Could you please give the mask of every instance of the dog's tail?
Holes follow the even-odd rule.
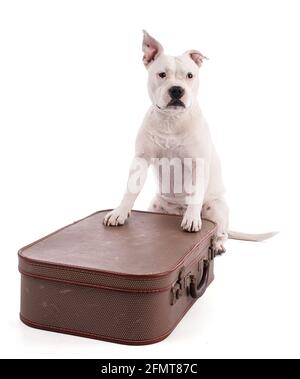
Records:
[[[231,239],[241,240],[248,241],[253,241],[257,242],[265,240],[271,238],[277,234],[279,232],[271,232],[259,234],[251,234],[234,231],[229,231],[228,233],[228,237]]]

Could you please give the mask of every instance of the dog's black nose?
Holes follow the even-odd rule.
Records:
[[[174,86],[169,89],[169,94],[172,99],[180,99],[184,94],[184,89],[182,87],[178,86]]]

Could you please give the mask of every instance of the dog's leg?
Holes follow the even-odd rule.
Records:
[[[201,214],[203,219],[205,218],[214,222],[217,224],[217,231],[216,236],[213,241],[213,247],[216,254],[221,254],[225,252],[224,244],[228,238],[228,227],[229,211],[228,207],[224,198],[219,198],[221,199],[216,199],[208,201],[203,205]]]
[[[104,225],[109,226],[116,226],[123,225],[130,214],[130,212],[133,207],[134,203],[144,184],[146,179],[149,165],[149,161],[143,158],[136,157],[133,161],[130,171],[127,185],[127,189],[119,206],[113,210],[107,213],[103,221]]]
[[[187,194],[186,199],[187,207],[182,220],[181,226],[185,231],[192,232],[198,232],[201,228],[202,224],[201,217],[201,211],[203,202],[204,194],[208,176],[207,171],[204,160],[200,158],[192,159],[192,163],[188,160],[184,162],[184,184],[185,190]]]

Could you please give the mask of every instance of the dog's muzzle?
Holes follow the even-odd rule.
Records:
[[[184,88],[183,88],[179,86],[172,86],[169,90],[168,92],[171,98],[171,99],[167,106],[169,107],[172,106],[185,107],[184,103],[180,100],[183,96],[185,92]]]

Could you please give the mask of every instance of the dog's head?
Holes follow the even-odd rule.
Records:
[[[151,100],[155,107],[166,112],[182,112],[191,107],[196,98],[198,89],[198,70],[206,57],[196,50],[190,50],[181,55],[176,57],[165,55],[161,44],[147,33],[144,30],[143,47],[143,54],[144,52],[143,62],[148,70],[148,89]]]

